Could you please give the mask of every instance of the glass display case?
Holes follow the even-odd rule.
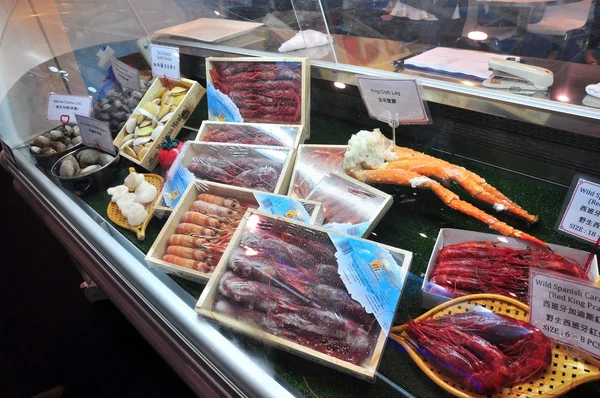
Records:
[[[19,192],[94,281],[197,394],[216,396],[422,397],[445,396],[484,396],[490,391],[456,378],[456,373],[473,371],[472,363],[460,371],[422,360],[434,354],[408,338],[404,326],[457,296],[446,312],[501,307],[504,315],[529,312],[528,272],[518,265],[519,276],[507,282],[496,271],[477,271],[472,292],[442,271],[440,252],[445,246],[490,240],[520,261],[543,268],[540,251],[564,267],[551,269],[593,283],[599,276],[594,241],[559,232],[559,221],[573,192],[568,189],[576,175],[598,185],[600,141],[600,68],[598,5],[592,0],[468,0],[442,1],[196,0],[68,2],[13,0],[0,5],[0,138],[4,145],[0,164],[12,174]],[[572,341],[552,342],[553,359],[510,383],[502,381],[505,395],[530,396],[551,392],[590,396],[599,392],[600,361]],[[369,118],[357,85],[356,76],[417,80],[433,123],[397,126],[392,148],[390,125]],[[90,101],[83,113],[104,123],[113,155],[84,162],[79,119],[48,116],[50,93]],[[341,261],[356,252],[364,256],[347,269],[387,276],[385,317],[377,313],[372,302],[362,301]],[[207,122],[216,97],[215,87],[227,93],[241,115],[255,115],[259,108],[268,124],[250,123],[237,135],[230,133],[238,124]],[[178,47],[182,81],[152,75],[151,45]],[[266,203],[255,176],[266,179],[275,174],[279,204],[299,200],[303,208],[273,214],[274,196]],[[386,200],[367,220],[375,227],[361,240],[350,228],[366,221],[360,218],[361,200],[373,199],[376,191]],[[177,207],[168,208],[163,197],[176,174],[187,168],[198,178],[185,180]],[[223,82],[247,84],[243,95],[217,86],[206,59],[217,56]],[[144,200],[132,185],[131,167],[157,188],[153,199]],[[591,225],[581,225],[587,235],[600,234],[600,206],[598,201],[585,205]],[[115,59],[138,71],[132,89],[114,76]],[[329,195],[313,191],[326,173],[352,186],[351,191],[320,185]],[[124,211],[134,199],[147,217],[136,223]],[[509,299],[483,297],[461,302],[465,293],[508,294]],[[275,124],[293,126],[294,138],[283,140]],[[325,219],[349,226],[332,232],[318,224]],[[112,187],[124,184],[130,203],[120,202]],[[295,102],[298,115],[272,121]],[[168,256],[175,256],[181,264],[153,267]],[[274,259],[278,261],[258,266],[253,256]],[[309,210],[312,225],[299,223],[304,210]],[[212,200],[213,219],[201,200]],[[183,144],[173,143],[199,140],[201,136],[211,143]],[[175,174],[162,162],[171,155]],[[553,78],[532,87],[539,75]],[[554,376],[563,364],[571,373]],[[255,59],[229,63],[235,56]],[[600,318],[600,306],[588,310]],[[223,167],[222,152],[231,154]],[[76,109],[56,108],[73,115]],[[234,292],[241,284],[250,290]],[[161,254],[148,262],[147,254]]]

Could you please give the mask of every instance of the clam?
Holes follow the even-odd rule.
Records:
[[[49,132],[49,136],[50,140],[55,141],[56,141],[65,136],[65,134],[61,131],[57,130],[53,130]]]
[[[133,143],[134,139],[132,138],[122,142],[124,143],[120,146],[120,150],[124,150],[125,148],[130,147]]]
[[[157,118],[160,119],[166,115],[169,111],[170,110],[170,106],[168,105],[161,105],[158,113]]]
[[[168,90],[164,87],[157,91],[153,97],[153,99],[158,99],[162,98],[163,94]]]
[[[134,117],[130,117],[125,124],[125,126],[127,133],[131,134],[134,132],[137,122],[136,118]]]
[[[86,167],[82,170],[80,171],[79,176],[83,176],[94,172],[100,169],[102,166],[98,164],[94,164]]]
[[[174,105],[179,105],[184,100],[185,96],[178,96],[175,98],[175,102]]]
[[[183,87],[179,86],[175,87],[170,91],[175,95],[178,94],[183,94],[187,92],[187,89]]]
[[[159,137],[162,132],[164,128],[164,125],[162,124],[155,127],[151,135],[151,139],[154,140],[155,140]]]
[[[165,104],[169,97],[170,97],[172,91],[168,90],[164,92],[161,98],[161,104]]]
[[[143,145],[151,140],[151,137],[149,136],[143,136],[145,137],[141,137],[134,139],[133,143],[136,147],[137,146]]]
[[[151,102],[147,102],[149,103],[144,104],[143,109],[147,111],[149,113],[154,117],[158,114],[159,110],[159,106]]]
[[[33,141],[33,145],[38,147],[43,148],[48,147],[50,144],[50,139],[44,136],[39,136]]]
[[[143,159],[150,150],[148,147],[142,147],[139,153],[138,157],[141,161]]]
[[[150,136],[153,130],[154,129],[150,126],[145,126],[147,127],[140,128],[137,133],[137,137],[141,137]]]
[[[164,117],[160,119],[160,122],[165,123],[173,116],[175,112],[169,112],[169,113],[164,116]]]
[[[144,117],[144,115],[138,112],[133,115],[134,119],[135,117],[136,123],[138,125],[143,121]]]
[[[128,146],[122,149],[122,150],[124,153],[125,154],[136,159],[137,159],[137,155],[136,154],[131,147]]]
[[[98,161],[97,161],[100,166],[104,166],[110,163],[115,159],[112,155],[104,153],[98,157]]]

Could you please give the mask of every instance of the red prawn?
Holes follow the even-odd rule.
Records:
[[[548,367],[551,361],[551,343],[540,330],[523,321],[489,312],[472,312],[474,313],[452,314],[420,321],[409,321],[404,328],[409,342],[440,367],[454,380],[482,394],[491,394],[499,392],[507,386],[520,383],[532,377]]]

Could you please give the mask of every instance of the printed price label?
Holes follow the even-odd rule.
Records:
[[[425,124],[430,122],[425,106],[420,94],[418,84],[416,80],[406,80],[364,77],[358,76],[357,80],[362,99],[365,104],[371,118],[389,123],[412,124]]]
[[[182,195],[194,178],[191,172],[184,168],[178,156],[178,158],[172,165],[167,174],[167,178],[165,182],[162,195],[165,202],[168,207],[173,208],[176,206]],[[184,151],[179,152],[183,153]]]
[[[140,82],[140,74],[138,70],[117,59],[112,57],[111,61],[112,65],[112,69],[116,79],[121,85],[124,88],[128,88],[135,91],[141,91]]]
[[[79,126],[83,143],[88,146],[98,148],[116,157],[116,150],[113,144],[113,140],[109,125],[108,123],[98,120],[83,116],[76,116],[77,122]]]
[[[365,233],[369,226],[371,222],[367,221],[362,223],[357,224],[345,223],[339,223],[335,222],[322,225],[325,228],[330,229],[344,234],[358,237],[362,237]]]
[[[600,357],[600,288],[592,283],[568,277],[564,275],[539,269],[531,268],[529,284],[531,309],[530,314],[530,323],[537,327],[549,338],[580,349],[596,357]]]
[[[180,80],[180,57],[179,48],[154,45],[151,45],[151,51],[152,73],[154,76],[163,77],[166,75],[167,78],[178,81]]]
[[[400,267],[390,252],[375,243],[330,233],[329,236],[337,249],[336,256],[338,263],[338,272],[351,297],[362,305],[367,312],[375,316],[383,331],[387,335],[392,324],[394,314],[399,301],[406,274],[405,270]]]
[[[310,223],[310,216],[302,204],[293,198],[261,193],[254,193],[254,196],[259,205],[258,211],[260,211],[306,223]]]
[[[572,184],[569,192],[568,199],[563,206],[562,216],[559,219],[557,230],[562,232],[593,243],[597,241],[600,236],[600,181],[593,180],[588,177],[576,176]]]
[[[92,100],[92,96],[79,96],[56,94],[51,93],[48,97],[47,119],[51,121],[60,121],[62,115],[67,115],[71,120],[75,120],[75,115],[80,115],[89,117],[91,112]]]

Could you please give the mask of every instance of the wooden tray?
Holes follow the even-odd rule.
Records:
[[[110,220],[117,225],[123,228],[136,232],[137,238],[139,240],[145,240],[145,230],[154,213],[154,207],[160,196],[160,194],[164,181],[161,176],[154,174],[143,174],[146,181],[148,182],[157,188],[158,192],[157,196],[154,201],[145,206],[148,216],[142,224],[137,226],[130,226],[127,221],[127,217],[124,216],[119,209],[116,203],[111,201],[108,206],[107,213]],[[129,171],[131,172],[135,172],[134,168],[130,166]]]
[[[566,393],[577,386],[587,382],[600,379],[600,361],[593,358],[582,352],[577,358],[573,357],[571,349],[561,344],[552,343],[552,363],[545,372],[525,382],[505,388],[500,393],[492,395],[485,395],[479,394],[452,380],[441,370],[421,355],[404,337],[404,325],[391,328],[390,337],[404,347],[415,362],[435,383],[450,393],[460,398],[485,397],[508,397],[512,398],[547,397],[556,397]],[[486,308],[491,311],[525,321],[529,321],[529,307],[519,301],[499,295],[483,294],[475,294],[454,299],[438,306],[419,317],[415,321],[443,316],[448,314],[469,312],[478,306]]]
[[[254,210],[248,210],[238,228],[200,297],[195,307],[196,312],[207,318],[211,318],[228,327],[277,347],[281,349],[317,362],[332,368],[352,375],[367,381],[374,382],[377,368],[382,358],[387,338],[384,332],[380,330],[372,354],[363,364],[357,365],[334,357],[297,343],[286,338],[277,336],[261,329],[256,326],[213,311],[212,306],[219,289],[220,278],[229,270],[227,264],[230,258],[239,247],[241,236],[248,222],[252,223],[256,216],[268,218],[276,222],[283,222],[304,228],[309,230],[341,235],[334,231],[285,219]],[[403,262],[397,265],[408,274],[413,256],[411,252],[377,243],[381,247],[391,252],[403,255]],[[351,239],[364,240],[357,237],[347,237]],[[407,282],[405,279],[402,289],[406,286]]]
[[[153,145],[145,156],[141,159],[137,159],[128,155],[122,151],[120,151],[121,156],[142,167],[147,170],[151,171],[157,166],[160,147],[166,135],[170,135],[171,138],[175,138],[204,95],[206,91],[200,84],[192,80],[182,78],[181,81],[171,81],[170,83],[173,87],[178,86],[184,87],[188,89],[182,101],[177,107],[174,114],[165,125],[163,130],[159,136],[153,141]],[[156,78],[135,109],[132,114],[134,114],[148,102],[152,99],[157,92],[167,86],[162,78]],[[120,148],[127,133],[124,126],[112,143],[119,148]]]

